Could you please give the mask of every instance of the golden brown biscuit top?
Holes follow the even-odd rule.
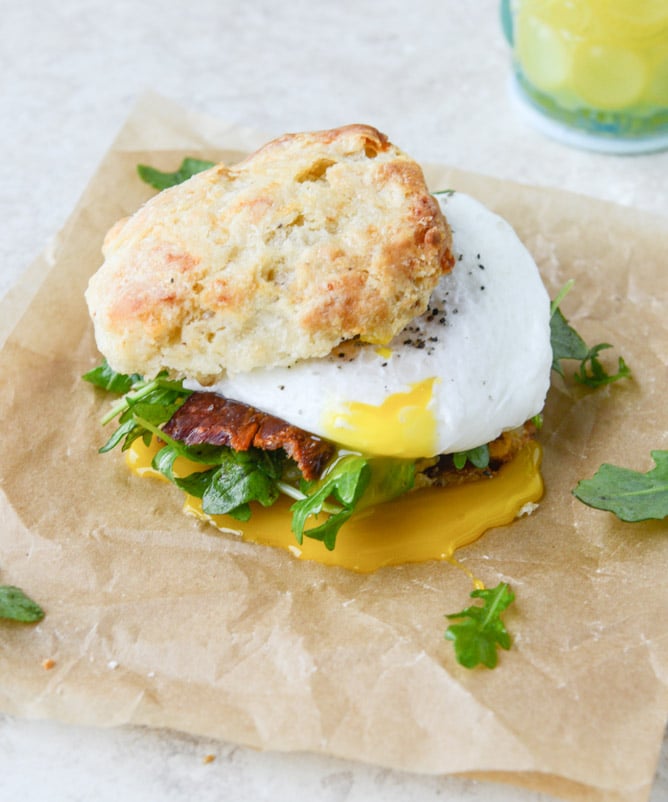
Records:
[[[131,217],[114,225],[104,240],[104,264],[92,278],[86,294],[100,350],[116,370],[150,376],[162,369],[206,382],[224,374],[293,363],[301,359],[324,356],[339,343],[356,337],[371,343],[386,343],[425,308],[438,279],[453,266],[450,230],[435,199],[429,194],[420,167],[373,127],[352,125],[330,130],[281,136],[233,167],[220,164],[154,197]]]

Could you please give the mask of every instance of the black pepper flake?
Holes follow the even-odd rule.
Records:
[[[442,325],[446,323],[446,319],[445,317],[441,317],[439,320],[439,323]]]
[[[433,336],[429,338],[429,342],[438,342],[438,337],[434,336]]]
[[[383,367],[386,367],[388,364],[388,362],[384,362],[380,365]]]
[[[285,389],[285,385],[279,385],[278,389],[282,391],[283,390]]]
[[[461,262],[463,259],[463,254],[460,253],[457,260]]]
[[[478,268],[482,270],[485,270],[485,266],[482,264],[478,264]]]
[[[483,285],[481,285],[480,288],[481,291],[484,291],[485,290],[485,286]]]

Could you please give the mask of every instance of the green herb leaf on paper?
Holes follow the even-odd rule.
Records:
[[[645,474],[626,468],[604,463],[592,478],[580,481],[573,491],[574,495],[585,504],[595,508],[612,512],[622,521],[631,522],[655,519],[661,520],[668,517],[668,450],[655,450],[650,453],[656,466]]]
[[[164,172],[150,166],[141,164],[137,165],[137,171],[141,179],[146,183],[155,189],[162,190],[182,183],[198,173],[215,166],[215,162],[189,157],[185,157],[176,171],[170,172]]]
[[[45,614],[42,608],[24,593],[20,588],[12,586],[0,586],[0,618],[25,623],[35,623],[41,620]]]
[[[564,378],[563,360],[574,360],[580,362],[579,369],[573,374],[576,381],[593,389],[615,382],[623,378],[631,378],[631,372],[623,358],[618,356],[617,373],[608,373],[599,359],[600,352],[613,347],[607,343],[602,343],[589,347],[583,339],[568,322],[559,308],[559,304],[572,285],[572,281],[568,283],[552,304],[550,323],[551,343],[553,355],[552,369]]]
[[[471,606],[458,613],[447,615],[448,620],[462,619],[457,623],[451,624],[445,632],[445,638],[453,642],[457,661],[465,667],[470,669],[480,664],[493,669],[498,662],[497,648],[510,649],[511,638],[501,618],[501,614],[516,598],[507,583],[501,583],[493,589],[476,589],[469,596],[483,600],[483,606]]]

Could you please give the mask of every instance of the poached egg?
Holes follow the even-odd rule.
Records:
[[[457,191],[436,195],[453,233],[454,270],[442,278],[430,299],[429,308],[383,347],[349,340],[323,358],[302,360],[289,367],[257,369],[225,378],[206,389],[194,381],[185,382],[188,389],[210,391],[249,404],[348,449],[368,455],[412,459],[465,451],[490,442],[507,430],[516,428],[542,410],[549,385],[552,356],[550,340],[550,302],[533,259],[510,225],[476,200]]]

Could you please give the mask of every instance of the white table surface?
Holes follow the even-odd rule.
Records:
[[[663,214],[668,222],[668,152],[636,157],[606,156],[567,148],[533,131],[514,113],[507,96],[508,53],[498,25],[497,0],[359,0],[275,2],[270,1],[194,0],[182,4],[145,0],[21,0],[0,2],[0,151],[4,163],[0,183],[0,297],[9,289],[62,225],[140,94],[151,89],[192,109],[273,134],[360,122],[373,123],[418,160],[445,162],[477,172],[539,185],[564,188]],[[135,728],[100,730],[0,717],[0,799],[67,801],[160,800],[167,802],[229,800],[375,800],[537,802],[547,796],[455,778],[422,777],[310,755],[265,754],[205,739]],[[664,747],[651,802],[668,800],[668,748]],[[216,756],[212,763],[202,762],[207,753]]]

